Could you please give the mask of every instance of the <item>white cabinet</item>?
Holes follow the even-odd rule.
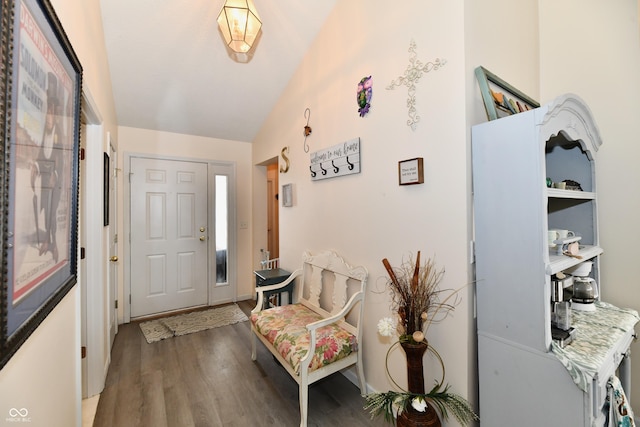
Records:
[[[599,245],[595,164],[598,150],[602,143],[590,110],[576,95],[565,95],[540,108],[474,126],[472,130],[472,153],[476,263],[478,351],[481,424],[488,426],[582,426],[601,425],[605,421],[602,409],[605,397],[602,387],[617,369],[628,349],[636,319],[617,337],[591,326],[589,316],[581,316],[582,322],[569,352],[557,355],[551,337],[551,276],[586,260],[593,261],[592,276],[601,287],[599,260],[603,250]],[[583,373],[582,388],[576,384],[577,379],[569,373],[574,355],[571,351],[580,351],[581,340],[590,340],[589,333],[596,336],[607,335],[612,339],[593,352],[603,353]],[[581,237],[579,259],[560,254],[548,246],[547,231],[554,228],[571,230]],[[556,182],[571,180],[580,184],[582,191],[547,188],[547,177]],[[607,307],[599,308],[598,315],[607,316]]]

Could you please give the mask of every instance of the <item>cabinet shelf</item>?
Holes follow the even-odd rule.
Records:
[[[578,259],[564,255],[549,254],[549,262],[546,266],[545,271],[547,275],[552,275],[576,265],[586,260],[590,259],[603,253],[603,249],[598,246],[590,246],[586,245],[580,247],[579,255],[583,259]]]
[[[547,188],[547,198],[568,199],[591,200],[595,200],[597,194],[593,192],[580,191],[572,190],[566,190],[551,188]]]

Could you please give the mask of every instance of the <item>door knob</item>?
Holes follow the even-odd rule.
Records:
[[[118,260],[118,256],[112,256],[111,258],[110,256],[110,261],[113,262],[117,262]]]
[[[199,240],[201,241],[205,241],[206,239],[206,237],[204,236],[200,236]]]
[[[205,227],[200,227],[200,232],[204,232],[205,231]]]

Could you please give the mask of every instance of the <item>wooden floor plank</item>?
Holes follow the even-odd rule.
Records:
[[[94,427],[196,427],[299,426],[298,385],[258,341],[258,357],[255,362],[251,360],[250,331],[249,321],[235,324],[148,344],[144,338],[137,323],[121,325],[113,347],[111,364],[103,392],[98,403]],[[308,426],[387,426],[381,419],[371,420],[369,414],[363,410],[364,401],[358,388],[339,373],[311,385],[309,392]],[[248,315],[253,306],[251,300],[237,304]]]

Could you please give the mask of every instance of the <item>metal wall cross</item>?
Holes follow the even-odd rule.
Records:
[[[431,71],[435,71],[446,64],[446,60],[437,58],[432,62],[423,63],[417,59],[416,49],[416,45],[413,38],[410,43],[409,52],[409,63],[403,75],[393,80],[385,89],[392,90],[397,87],[405,85],[408,89],[408,95],[407,104],[409,117],[407,124],[414,132],[418,122],[420,121],[420,117],[417,113],[415,106],[416,102],[415,93],[416,95],[416,85],[422,75]]]

